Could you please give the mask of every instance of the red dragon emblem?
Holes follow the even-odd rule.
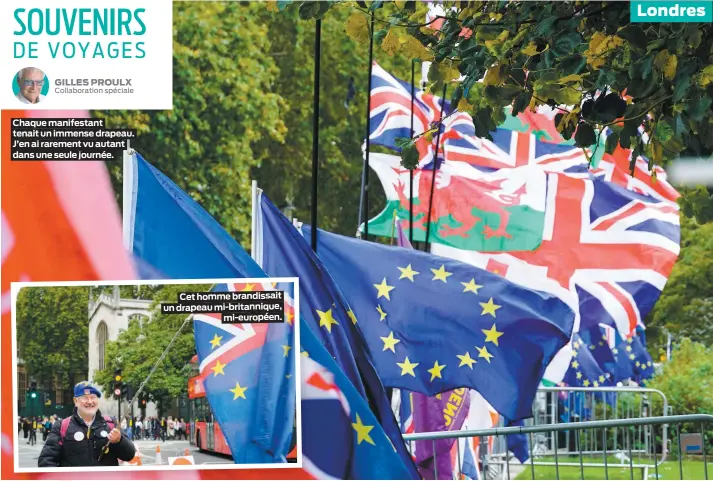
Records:
[[[486,239],[496,237],[513,238],[507,231],[510,215],[506,207],[519,205],[521,196],[526,192],[524,184],[511,195],[507,194],[497,193],[505,179],[490,181],[476,180],[458,176],[445,175],[438,171],[435,192],[433,197],[431,221],[434,222],[445,216],[450,216],[460,224],[458,227],[442,226],[438,233],[443,237],[455,236],[468,237],[468,232],[476,226],[482,219],[472,214],[473,208],[498,214],[499,222],[496,229],[488,225],[483,226],[483,234]],[[418,195],[419,203],[413,205],[414,222],[412,228],[425,231],[428,218],[428,208],[432,179],[432,171],[420,171],[414,175],[418,178]],[[409,199],[405,192],[405,185],[400,179],[395,186],[402,209],[409,210]],[[401,169],[393,169],[399,174],[409,171]]]

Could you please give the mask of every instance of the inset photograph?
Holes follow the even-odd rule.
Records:
[[[13,93],[19,101],[24,104],[36,104],[44,102],[45,98],[49,91],[49,82],[45,74],[41,69],[34,67],[27,67],[17,72],[14,79],[13,86]]]
[[[16,430],[15,468],[19,472],[54,471],[85,471],[88,466],[103,469],[193,469],[204,464],[215,467],[300,467],[298,388],[298,344],[296,278],[282,279],[239,279],[210,281],[147,281],[114,285],[91,282],[44,283],[13,283],[14,387]],[[255,443],[257,436],[265,442]]]

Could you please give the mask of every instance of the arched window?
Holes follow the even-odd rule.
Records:
[[[99,361],[98,369],[102,371],[105,367],[105,346],[108,339],[108,331],[106,323],[102,321],[99,325],[97,329],[98,362]]]

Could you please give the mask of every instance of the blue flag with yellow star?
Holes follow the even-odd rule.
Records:
[[[497,275],[467,264],[422,252],[359,240],[319,231],[317,253],[353,309],[384,386],[406,389],[432,396],[441,392],[461,387],[475,388],[500,413],[513,421],[532,416],[532,402],[545,369],[554,356],[570,339],[575,315],[568,306],[552,295],[520,287]],[[309,240],[312,228],[303,225],[303,233]]]
[[[257,222],[258,236],[257,241],[258,261],[266,272],[273,277],[298,277],[300,281],[300,304],[302,317],[363,398],[371,407],[374,414],[403,459],[405,465],[413,466],[411,457],[406,448],[388,398],[370,358],[368,349],[356,326],[357,318],[347,304],[339,290],[301,235],[264,194],[259,193],[260,209]],[[414,465],[413,476],[418,476]]]
[[[610,378],[613,383],[618,382],[616,364],[616,359],[609,345],[607,335],[603,332],[601,327],[597,325],[584,330],[580,330],[579,334],[582,342],[586,345],[598,365]]]
[[[633,366],[633,380],[640,384],[644,383],[654,375],[654,370],[653,361],[648,351],[637,334],[627,339],[627,343],[632,347],[632,351],[627,351],[630,361]]]
[[[574,334],[572,345],[573,351],[570,366],[565,375],[563,380],[567,385],[577,387],[600,387],[611,386],[613,383],[610,376],[603,371],[593,356],[587,344],[583,342],[579,334]]]
[[[292,326],[288,322],[271,324],[223,324],[220,314],[195,314],[193,318],[196,349],[200,366],[200,374],[209,404],[230,449],[235,463],[285,463],[292,438],[292,414],[296,401],[293,347],[294,343]],[[218,284],[212,291],[220,292],[272,290],[271,283],[258,284]],[[289,286],[281,286],[285,291]]]
[[[197,203],[163,174],[136,154],[133,159],[132,197],[130,201],[131,218],[125,227],[134,255],[172,278],[263,278],[268,277],[244,249]],[[409,479],[411,472],[399,457],[365,401],[353,393],[354,389],[321,343],[317,340],[304,320],[300,316],[300,347],[332,373],[337,384],[349,401],[349,418],[335,417],[323,411],[321,416],[311,416],[309,424],[305,424],[303,429],[303,460],[311,460],[301,469],[321,478],[335,459],[339,467],[356,479]],[[265,408],[280,415],[283,423],[291,429],[295,413],[294,408],[276,407],[264,403]],[[350,433],[352,444],[341,445],[339,457],[334,456],[334,440],[345,433]],[[230,399],[237,402],[243,400],[240,394],[244,385],[233,386]],[[209,341],[221,333],[206,331]],[[311,406],[302,400],[303,409],[306,413]],[[304,436],[309,434],[313,438],[308,442]],[[247,397],[250,392],[249,388],[243,394]],[[280,436],[277,429],[272,436]],[[275,453],[264,453],[274,458]]]

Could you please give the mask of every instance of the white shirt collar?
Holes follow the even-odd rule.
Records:
[[[26,104],[31,104],[31,103],[27,98],[22,95],[22,93],[18,93],[17,98],[19,100],[23,103]],[[41,103],[44,100],[45,96],[41,94],[38,97],[37,103]]]

